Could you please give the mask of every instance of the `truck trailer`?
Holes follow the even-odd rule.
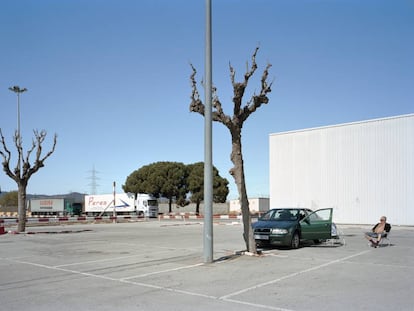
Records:
[[[80,215],[81,213],[82,207],[81,203],[74,202],[73,200],[64,198],[42,198],[40,199],[30,199],[28,202],[28,206],[30,211],[33,216],[52,216],[50,215],[59,216],[67,216]]]
[[[85,213],[92,216],[103,215],[114,215],[114,211],[116,215],[135,215],[149,217],[158,217],[158,202],[156,198],[149,194],[138,194],[136,195],[132,193],[120,193],[117,194],[85,195]],[[115,199],[115,205],[114,202],[114,197]]]

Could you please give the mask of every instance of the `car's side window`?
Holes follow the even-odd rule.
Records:
[[[309,220],[312,222],[318,220],[318,215],[317,217],[316,213],[313,213],[309,215]]]
[[[301,220],[305,218],[306,216],[306,212],[304,210],[300,210],[299,215],[299,220]]]
[[[314,221],[329,221],[331,217],[331,210],[329,209],[325,209],[323,210],[317,211],[309,215],[309,218],[311,222]]]

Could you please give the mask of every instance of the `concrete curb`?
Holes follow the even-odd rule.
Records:
[[[29,224],[50,224],[74,222],[85,222],[108,221],[137,221],[139,220],[144,221],[149,219],[141,216],[132,216],[128,215],[126,216],[101,216],[97,217],[89,216],[62,217],[33,217],[27,218],[26,223]],[[204,219],[204,216],[200,215],[195,215],[184,213],[183,214],[159,215],[157,220],[166,220],[170,219],[175,220],[193,220]],[[0,218],[0,227],[7,225],[17,224],[19,219],[15,218]],[[214,215],[212,219],[234,219],[241,220],[243,216],[239,215]]]

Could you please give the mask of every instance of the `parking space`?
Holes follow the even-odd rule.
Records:
[[[414,300],[412,296],[414,271],[414,229],[393,227],[391,246],[372,248],[368,246],[362,235],[369,227],[341,226],[346,242],[345,246],[330,244],[303,247],[297,250],[279,249],[265,250],[260,257],[233,255],[244,248],[241,225],[236,222],[219,222],[214,224],[214,254],[217,261],[212,264],[203,264],[203,224],[197,221],[159,221],[114,224],[95,224],[30,228],[37,234],[0,235],[0,301],[4,310],[133,310],[296,310],[371,310],[374,305],[376,310],[411,310]]]

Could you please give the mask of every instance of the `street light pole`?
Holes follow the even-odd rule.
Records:
[[[212,153],[212,27],[211,23],[212,7],[211,0],[206,0],[206,19],[205,42],[205,115],[205,130],[204,181],[204,263],[213,263],[213,216],[212,212],[213,198],[213,176]]]
[[[21,140],[20,123],[20,94],[27,91],[27,89],[25,88],[21,88],[18,86],[12,86],[14,87],[9,87],[9,89],[17,94],[17,140],[20,147],[22,142]],[[18,158],[19,178],[21,177],[21,158],[22,156],[20,152],[19,153]]]

